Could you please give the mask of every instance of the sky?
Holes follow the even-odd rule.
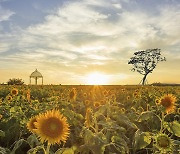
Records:
[[[166,57],[167,61],[158,63],[152,74],[149,74],[147,79],[148,83],[158,82],[165,83],[180,83],[180,0],[0,0],[0,83],[6,82],[11,78],[22,78],[28,85],[30,74],[37,68],[44,77],[44,84],[88,84],[88,80],[92,80],[92,76],[96,78],[108,79],[105,84],[138,84],[141,80],[143,76],[137,72],[131,72],[132,65],[128,65],[128,60],[132,57],[134,52],[154,48],[160,48],[162,56]],[[93,76],[95,72],[101,74],[98,76]]]

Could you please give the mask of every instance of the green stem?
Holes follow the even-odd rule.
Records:
[[[97,121],[95,116],[94,120],[95,124],[95,133],[98,133],[98,126]]]
[[[51,144],[48,144],[46,149],[45,154],[49,154],[49,152]]]
[[[161,128],[160,132],[162,133],[164,121],[164,112],[162,112],[161,124]]]

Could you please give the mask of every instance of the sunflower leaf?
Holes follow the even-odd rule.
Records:
[[[135,138],[134,147],[136,150],[145,148],[147,146],[151,143],[151,137],[149,132],[143,132],[139,130],[137,130],[135,134]]]
[[[30,145],[27,143],[28,142],[23,139],[20,139],[20,140],[16,142],[14,146],[12,152],[11,150],[11,154],[21,153],[25,150],[23,149],[28,149],[26,150],[30,149]]]
[[[0,154],[5,154],[10,153],[10,150],[6,148],[0,147]]]
[[[31,149],[27,151],[27,154],[36,154],[42,152],[40,153],[44,152],[43,146],[36,146],[35,148],[31,148]]]
[[[142,122],[143,121],[148,120],[153,116],[153,112],[149,111],[145,111],[147,112],[142,112],[138,119],[138,122]]]
[[[31,147],[32,148],[36,146],[39,146],[41,144],[38,140],[35,134],[30,135],[27,139],[27,141]]]
[[[0,131],[0,137],[5,137],[5,132],[1,130]]]
[[[56,154],[74,154],[77,149],[77,147],[75,146],[70,147],[72,148],[67,148],[59,149],[54,153]]]
[[[168,131],[179,137],[180,137],[180,123],[176,121],[172,121],[174,122],[169,123]]]

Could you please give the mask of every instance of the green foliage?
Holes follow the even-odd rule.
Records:
[[[168,131],[170,131],[170,132],[178,137],[180,137],[180,123],[178,121],[174,121],[169,123],[168,124]]]
[[[24,81],[23,80],[18,78],[17,79],[15,78],[11,78],[13,79],[9,79],[7,82],[8,85],[23,85],[24,83]]]
[[[5,137],[5,132],[1,130],[0,131],[0,137]]]
[[[160,133],[171,134],[171,139],[173,144],[172,149],[172,153],[177,151],[179,144],[178,140],[180,136],[180,125],[178,119],[180,115],[177,108],[173,114],[165,114],[159,105],[154,101],[166,93],[171,93],[177,97],[176,108],[180,107],[179,103],[180,97],[179,93],[180,89],[179,87],[160,87],[122,86],[104,86],[100,87],[86,86],[24,86],[0,86],[0,143],[0,153],[4,154],[8,153],[15,154],[21,154],[25,153],[32,154],[43,154],[47,147],[47,143],[41,143],[37,135],[30,133],[26,127],[27,122],[30,118],[46,111],[54,109],[58,109],[66,117],[70,127],[70,134],[67,142],[59,145],[52,145],[50,149],[50,154],[109,154],[118,153],[123,154],[144,153],[161,153],[155,146],[155,137]],[[69,94],[72,88],[76,88],[77,92],[77,96],[76,100],[71,101]],[[11,95],[11,91],[14,87],[18,89],[18,95]],[[95,106],[93,102],[100,102],[99,106]],[[90,104],[85,104],[85,100],[89,100]],[[87,108],[91,111],[88,116],[87,113]],[[89,117],[89,125],[87,125],[87,116]],[[11,96],[13,99],[8,100],[7,96]],[[104,95],[104,91],[106,91],[107,95]],[[86,93],[86,97],[84,97],[84,93]]]
[[[135,134],[134,142],[134,146],[135,150],[137,150],[142,149],[146,147],[150,144],[152,139],[151,140],[151,136],[149,132],[143,132],[139,130],[137,130]]]
[[[26,154],[26,150],[27,152],[30,148],[30,145],[27,143],[28,142],[23,139],[21,139],[16,142],[15,143],[15,144],[11,152],[11,154]]]
[[[5,98],[10,92],[8,89],[4,88],[3,88],[1,89],[0,90],[0,98]]]
[[[56,151],[55,154],[74,154],[77,149],[77,147],[75,146],[70,147],[72,148],[63,148]]]
[[[0,154],[6,154],[10,153],[10,150],[6,148],[0,147]]]
[[[153,112],[151,111],[145,111],[147,112],[142,112],[139,117],[138,120],[140,122],[145,121],[146,119],[146,121],[152,118],[152,116],[154,116]]]

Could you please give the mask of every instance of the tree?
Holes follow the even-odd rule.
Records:
[[[158,62],[162,61],[166,61],[166,58],[161,56],[161,49],[155,48],[157,49],[146,49],[144,52],[144,50],[136,52],[135,52],[133,57],[131,57],[128,63],[128,64],[132,64],[133,66],[132,71],[136,71],[145,76],[143,78],[142,81],[142,85],[145,85],[146,79],[148,74],[152,72],[155,68]]]
[[[23,85],[24,83],[22,80],[22,79],[17,78],[19,79],[13,78],[11,79],[9,79],[7,83],[9,85]]]

